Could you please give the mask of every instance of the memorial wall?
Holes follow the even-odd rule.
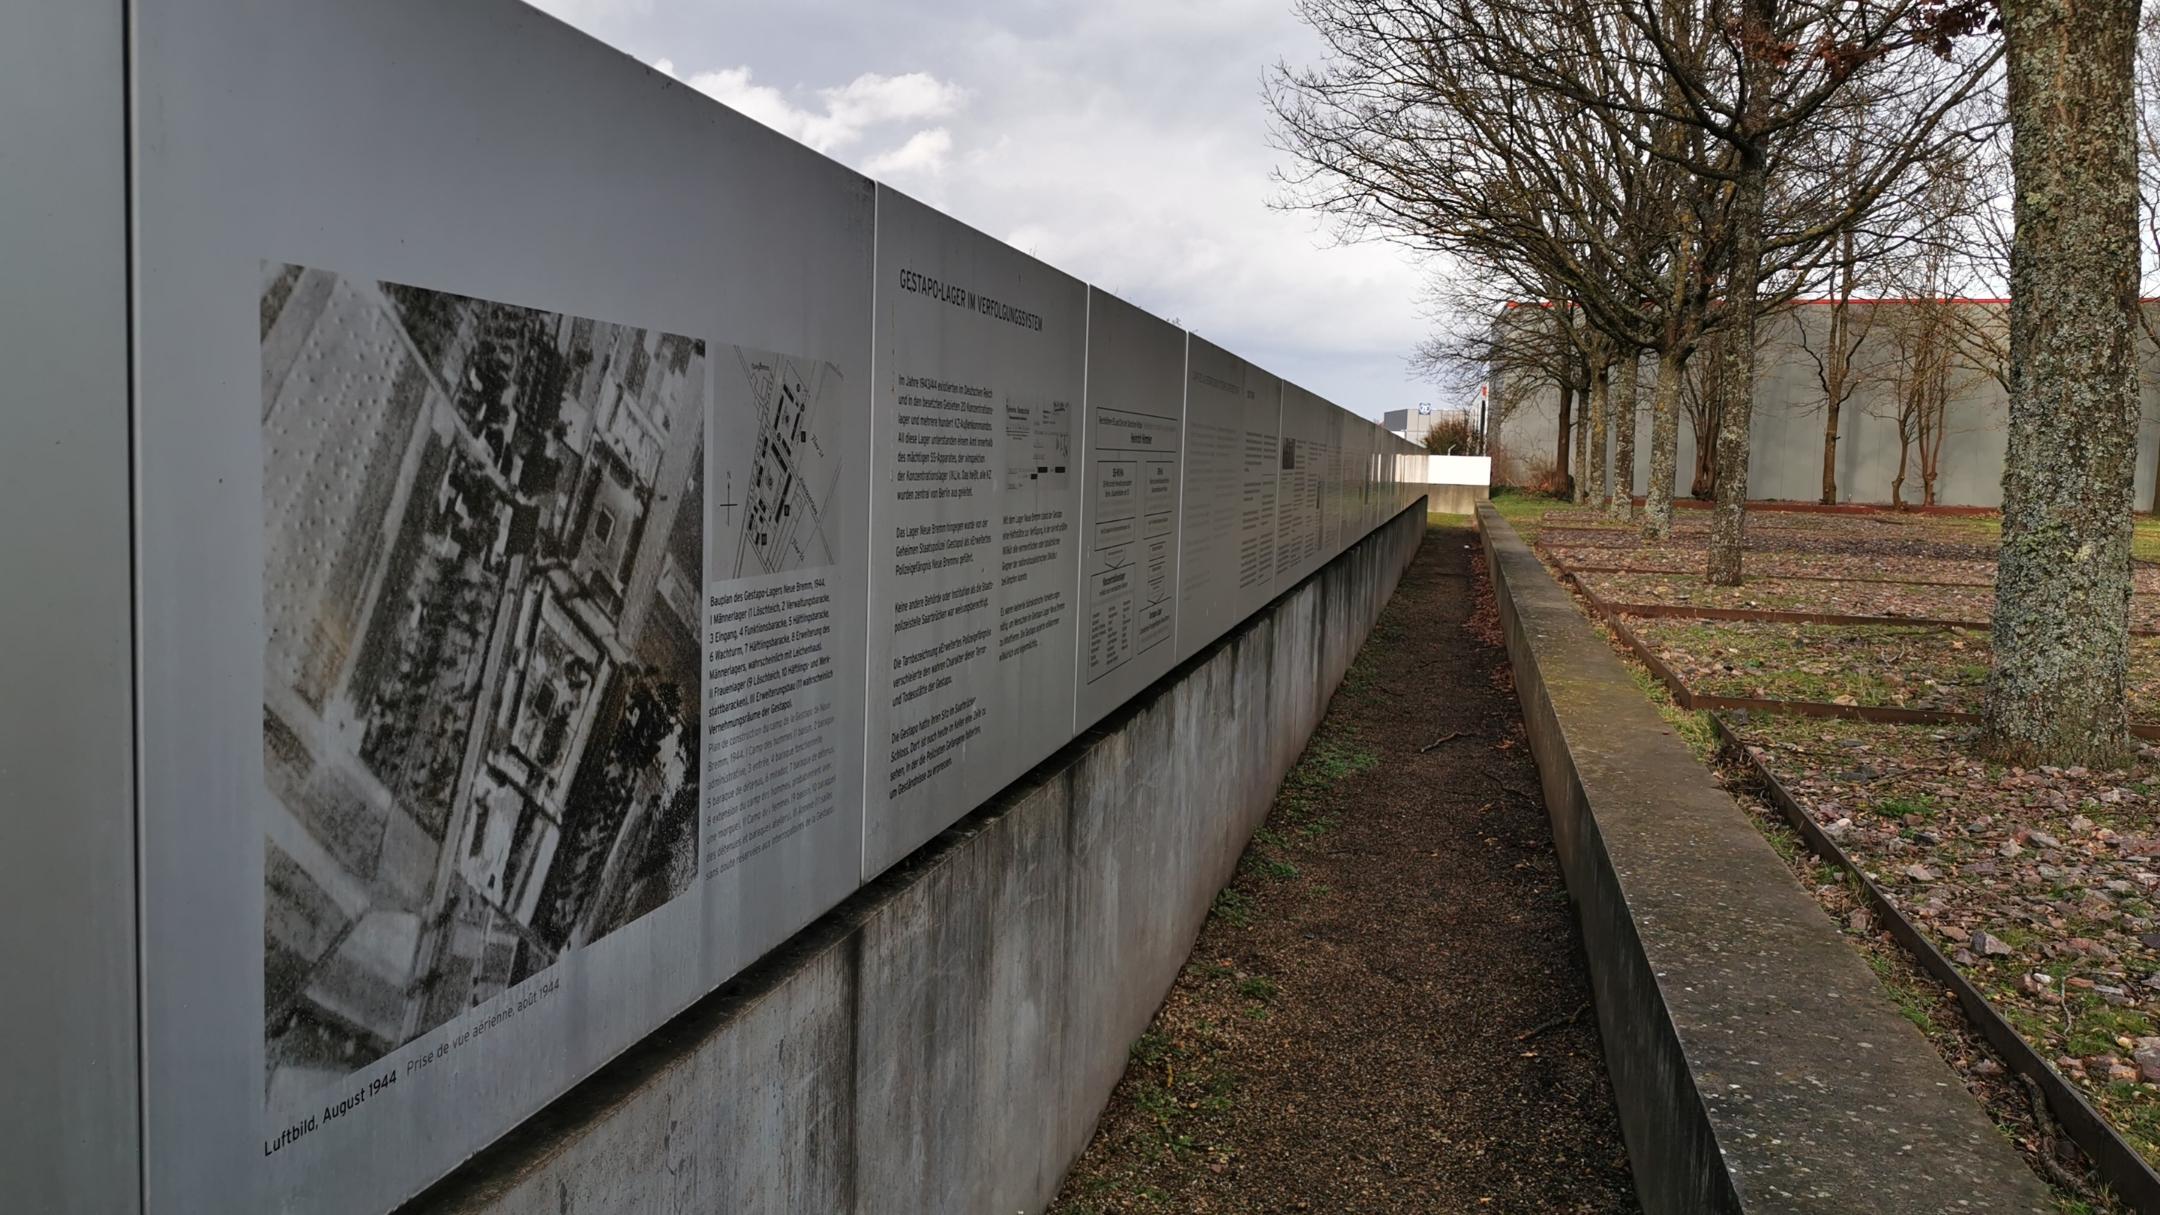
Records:
[[[174,0],[133,14],[134,373],[143,1184],[149,1211],[381,1213],[433,1181],[818,916],[1411,503],[1423,489],[1396,471],[1415,447],[1222,349],[814,153],[514,1]]]
[[[1177,659],[1184,660],[1270,600],[1274,593],[1277,498],[1281,459],[1281,380],[1196,335],[1188,338],[1185,397],[1186,418],[1179,545]]]
[[[1087,493],[1082,504],[1081,594],[1083,603],[1074,727],[1086,728],[1174,666],[1178,609],[1182,446],[1185,430],[1185,332],[1112,295],[1090,288],[1088,316],[1086,419],[1083,465]]]
[[[871,526],[864,872],[877,873],[937,833],[1069,739],[1072,728],[1079,539],[1082,509],[1083,387],[1088,347],[1086,285],[889,188],[878,187],[878,261],[873,291],[879,336],[869,430],[875,435]]]

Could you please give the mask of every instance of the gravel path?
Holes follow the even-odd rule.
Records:
[[[1474,532],[1434,527],[1199,939],[1193,956],[1152,1024],[1052,1210],[1064,1215],[1212,1212],[1604,1212],[1636,1210],[1589,998],[1580,941],[1565,897]]]

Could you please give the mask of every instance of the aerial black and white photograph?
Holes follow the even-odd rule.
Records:
[[[701,663],[697,624],[702,566],[705,343],[699,339],[311,268],[267,263],[261,289],[265,785],[264,1020],[267,1095],[272,1102],[314,1092],[678,897],[697,874]]]
[[[711,455],[713,551],[710,577],[718,581],[832,566],[839,561],[841,548],[831,517],[844,470],[840,433],[846,422],[846,379],[838,365],[803,357],[722,344],[715,359],[715,426]]]

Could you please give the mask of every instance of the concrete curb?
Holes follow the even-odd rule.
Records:
[[[1714,713],[1709,718],[1718,739],[1761,784],[1764,797],[1815,854],[1859,884],[1876,919],[1913,959],[1956,997],[1969,1023],[2001,1056],[2010,1069],[2028,1078],[2043,1093],[2052,1118],[2093,1163],[2094,1170],[2122,1200],[2140,1212],[2160,1211],[2160,1176],[2081,1095],[2020,1035],[1849,854],[1820,826],[1723,715]]]
[[[1869,970],[1725,792],[1672,734],[1614,654],[1496,510],[1481,505],[1478,520],[1523,712],[1566,879],[1584,934],[1595,1003],[1640,1201],[1647,1212],[2048,1212],[2054,1199],[1918,1031],[1896,1011]]]

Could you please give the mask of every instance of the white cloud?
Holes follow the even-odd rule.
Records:
[[[863,171],[873,176],[890,177],[921,175],[935,176],[944,173],[953,144],[952,136],[946,128],[938,127],[915,132],[903,145],[872,157],[862,165]]]
[[[912,72],[897,76],[884,76],[866,72],[840,88],[819,91],[826,105],[826,121],[834,130],[858,132],[863,128],[889,122],[914,121],[944,117],[956,111],[965,102],[966,90],[923,72]]]
[[[1259,84],[1266,64],[1310,62],[1318,41],[1280,0],[1109,0],[1083,5],[878,4],[868,0],[744,0],[722,13],[695,0],[653,0],[647,20],[598,23],[665,70],[773,128],[895,185],[1055,266],[1132,300],[1351,408],[1372,414],[1434,396],[1406,374],[1405,358],[1429,329],[1420,312],[1422,272],[1397,248],[1336,245],[1309,214],[1274,210],[1271,170],[1285,159],[1270,146]],[[741,65],[702,73],[691,69],[732,60]]]
[[[798,105],[782,89],[754,81],[752,68],[741,66],[691,75],[686,83],[742,113],[821,152],[836,153],[857,143],[870,130],[891,124],[943,117],[955,112],[966,99],[966,90],[919,71],[890,77],[866,71],[844,85],[817,89],[815,105]],[[653,66],[672,76],[677,74],[672,60],[661,58]],[[949,151],[950,134],[944,136]]]
[[[766,125],[803,142],[812,143],[806,134],[816,116],[795,107],[779,89],[753,83],[751,68],[737,67],[719,71],[701,72],[689,77],[686,83],[728,106]]]

